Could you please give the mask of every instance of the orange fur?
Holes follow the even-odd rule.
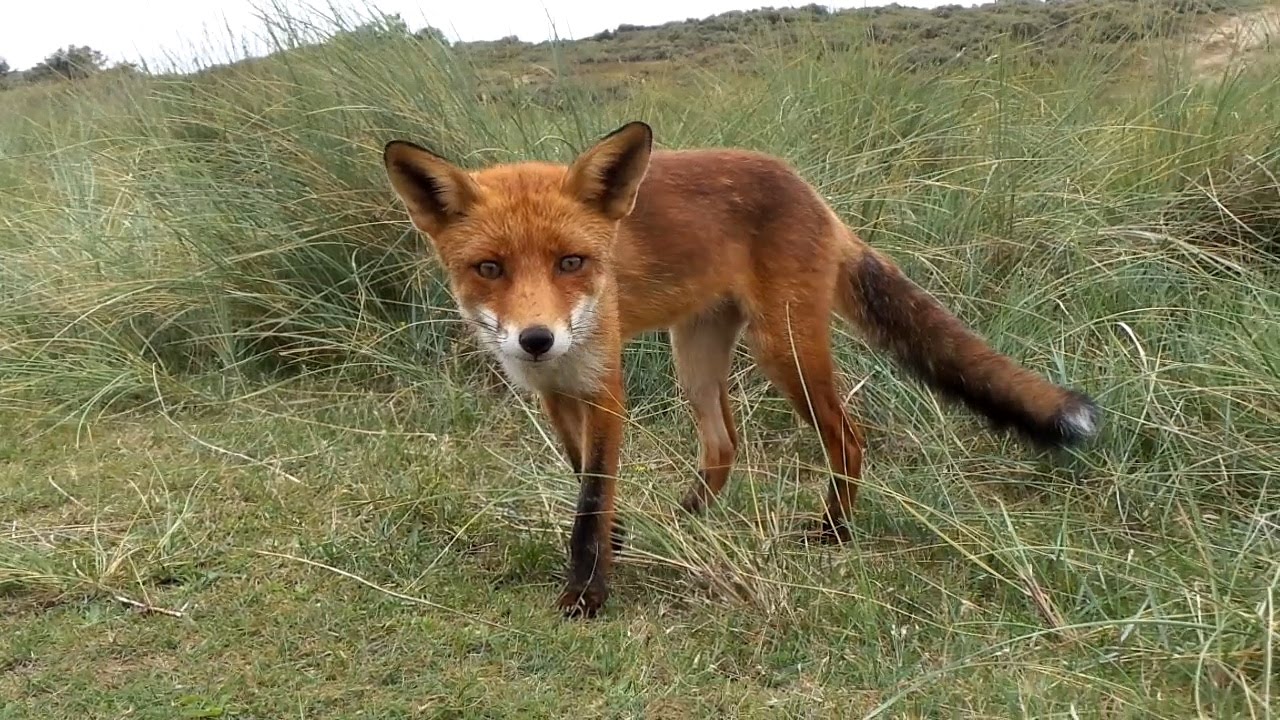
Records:
[[[570,546],[570,573],[560,604],[570,614],[594,615],[608,595],[616,479],[623,413],[620,355],[623,345],[641,332],[663,328],[671,332],[679,380],[692,408],[702,449],[700,476],[681,504],[692,513],[703,509],[725,485],[738,445],[726,384],[733,347],[744,336],[760,368],[819,434],[833,472],[821,525],[822,538],[844,539],[862,463],[862,434],[843,408],[835,382],[828,317],[837,312],[931,388],[1038,442],[1057,446],[1080,440],[1096,431],[1097,409],[1087,396],[1052,384],[998,353],[845,226],[811,186],[783,161],[770,155],[733,149],[652,151],[652,129],[636,121],[615,130],[567,166],[527,161],[466,172],[419,146],[400,141],[389,143],[384,154],[388,175],[416,227],[431,238],[460,309],[515,382],[538,393],[582,486]]]

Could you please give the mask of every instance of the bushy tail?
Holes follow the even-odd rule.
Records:
[[[1067,446],[1083,441],[1097,432],[1099,411],[1093,400],[1085,394],[1055,385],[993,349],[927,292],[908,279],[894,263],[859,242],[843,264],[837,303],[842,315],[861,329],[872,345],[893,355],[897,363],[945,399],[961,402],[972,411],[988,419],[997,430],[1012,429],[1039,446]]]

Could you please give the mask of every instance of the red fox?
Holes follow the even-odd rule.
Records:
[[[535,392],[581,485],[569,545],[569,574],[558,604],[567,616],[593,617],[607,600],[614,547],[615,484],[625,411],[620,355],[623,345],[642,331],[668,329],[679,383],[693,413],[701,448],[700,471],[680,504],[689,512],[701,512],[725,486],[739,443],[726,388],[732,353],[742,335],[760,369],[820,436],[832,473],[817,534],[825,540],[845,540],[862,464],[863,434],[844,410],[834,376],[829,320],[833,311],[861,330],[873,347],[890,353],[903,368],[936,392],[1041,446],[1070,446],[1097,433],[1099,408],[1087,394],[1053,384],[997,352],[903,273],[889,258],[864,243],[788,163],[771,155],[736,149],[654,150],[652,127],[636,120],[609,133],[566,166],[539,162],[508,163],[470,172],[411,142],[393,140],[384,147],[384,168],[413,225],[432,242],[460,311],[515,384]]]

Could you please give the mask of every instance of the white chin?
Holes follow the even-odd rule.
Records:
[[[556,349],[534,360],[531,355],[501,352],[497,354],[507,376],[515,385],[538,392],[555,391],[581,394],[594,392],[602,378],[604,364],[596,349],[590,346],[572,345],[566,344],[563,350]]]
[[[543,355],[534,356],[518,348],[514,349],[503,348],[499,350],[499,359],[504,362],[516,362],[536,366],[551,363],[565,355],[572,345],[569,341],[557,342],[555,347]]]

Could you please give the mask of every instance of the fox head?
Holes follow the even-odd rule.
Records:
[[[611,283],[610,263],[618,223],[633,210],[638,189],[648,169],[653,131],[644,122],[631,122],[608,134],[567,166],[533,162],[497,166],[468,172],[423,147],[404,141],[392,141],[384,148],[384,163],[393,189],[406,208],[413,225],[430,240],[448,276],[453,294],[463,316],[474,324],[481,340],[508,367],[531,369],[540,363],[553,363],[575,348],[589,343],[599,330],[599,302]]]

